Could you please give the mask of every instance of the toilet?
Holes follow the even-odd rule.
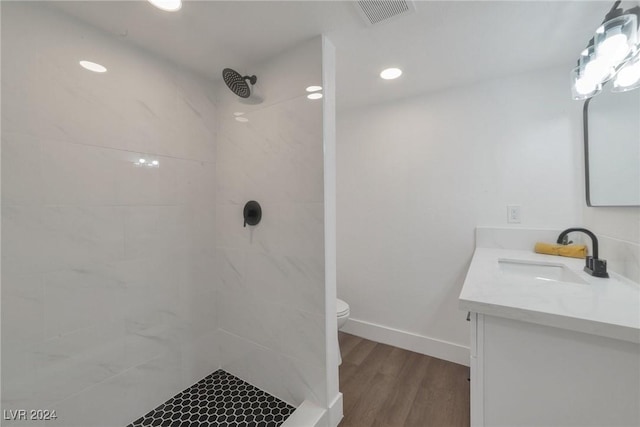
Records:
[[[349,317],[350,313],[350,309],[348,304],[344,301],[340,299],[337,299],[337,318],[338,330],[341,330],[346,323]]]
[[[337,322],[338,330],[341,330],[346,323],[349,317],[350,313],[350,309],[348,304],[344,300],[337,299]],[[339,342],[337,346],[338,352],[339,366],[342,362],[341,353],[339,347]]]

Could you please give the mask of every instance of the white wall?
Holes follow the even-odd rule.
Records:
[[[322,40],[318,38],[249,69],[238,71],[258,75],[257,87],[265,102],[253,106],[240,103],[221,81],[218,86],[219,116],[217,186],[217,245],[220,276],[220,330],[222,368],[296,406],[306,399],[327,409],[325,301],[323,147],[323,102],[306,99],[306,86],[322,84]],[[262,206],[263,220],[256,226],[243,228],[243,207],[248,200],[257,200]],[[234,112],[243,112],[248,122],[235,121]]]
[[[66,16],[39,2],[2,2],[2,409],[56,408],[58,425],[70,426],[125,425],[219,367],[214,337],[216,327],[214,267],[215,173],[215,108],[209,96],[209,83]],[[90,73],[77,64],[83,58],[103,63],[109,70],[103,74]],[[159,161],[159,168],[136,167],[133,163],[140,157]]]
[[[473,252],[475,226],[507,226],[507,204],[521,205],[522,227],[562,229],[580,223],[582,203],[580,161],[581,134],[574,124],[579,122],[581,105],[570,100],[566,68],[534,72],[426,95],[388,104],[344,112],[338,115],[338,279],[338,297],[350,303],[352,319],[345,330],[462,363],[468,363],[468,325],[465,321],[466,314],[458,310],[458,296]]]

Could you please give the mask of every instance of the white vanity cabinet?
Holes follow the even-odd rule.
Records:
[[[490,315],[472,312],[470,317],[471,337],[470,347],[471,393],[471,426],[640,426],[640,344],[593,334]]]

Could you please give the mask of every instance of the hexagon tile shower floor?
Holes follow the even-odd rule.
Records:
[[[248,383],[222,370],[218,370],[211,374],[129,425],[127,427],[155,426],[172,427],[278,427],[294,412],[295,408]]]

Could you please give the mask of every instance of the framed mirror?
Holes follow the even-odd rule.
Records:
[[[640,89],[619,93],[611,92],[609,83],[599,95],[585,101],[583,110],[586,188],[586,201],[588,206],[640,206]]]

